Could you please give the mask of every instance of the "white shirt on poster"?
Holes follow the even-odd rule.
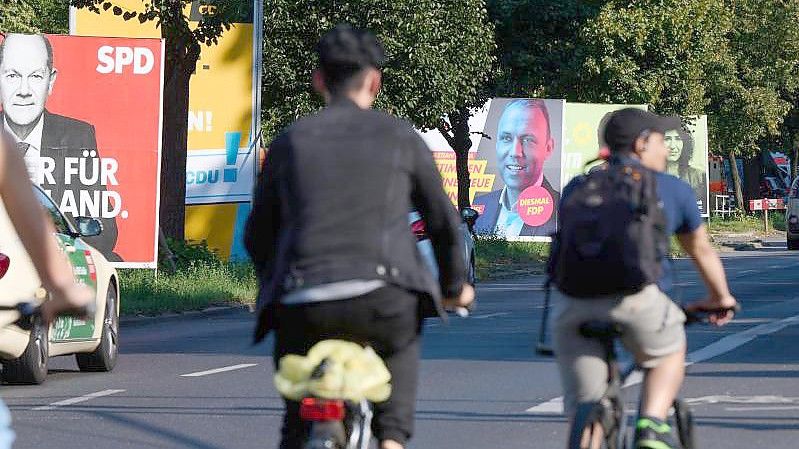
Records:
[[[518,237],[525,223],[519,214],[517,206],[518,201],[511,205],[507,197],[507,186],[504,186],[499,201],[499,215],[496,222],[495,231],[498,235],[506,237]],[[536,186],[542,186],[544,177],[542,172],[537,182],[532,185]]]
[[[4,129],[14,138],[17,143],[24,143],[28,145],[28,148],[24,155],[24,159],[27,167],[29,176],[34,183],[41,186],[44,182],[44,178],[43,161],[41,157],[41,150],[43,130],[44,115],[40,116],[36,125],[29,135],[24,139],[20,139],[8,124],[7,118],[4,117]]]

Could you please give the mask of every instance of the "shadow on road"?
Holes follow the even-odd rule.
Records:
[[[738,430],[742,429],[749,430],[799,430],[799,423],[794,417],[776,416],[741,417],[727,416],[703,416],[699,417],[695,417],[696,424],[701,427],[715,427],[725,429],[733,429]],[[769,421],[767,422],[750,422],[752,421]]]
[[[725,371],[713,371],[693,373],[688,373],[688,377],[721,377],[744,378],[799,378],[799,370],[778,370],[747,370]]]

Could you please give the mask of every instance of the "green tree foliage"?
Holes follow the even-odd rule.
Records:
[[[39,31],[34,24],[36,16],[36,14],[29,2],[22,0],[5,0],[0,7],[0,32],[5,33],[34,33]]]
[[[585,26],[596,17],[603,2],[583,0],[488,0],[488,11],[495,28],[496,40],[499,51],[499,73],[491,87],[494,96],[525,97],[553,97],[575,99],[581,98],[582,86],[574,82],[579,68],[576,53],[582,49],[578,45]]]
[[[253,4],[245,0],[205,0],[200,2],[202,7],[198,9],[199,20],[191,23],[186,11],[192,0],[141,0],[141,7],[136,10],[127,10],[108,0],[69,0],[73,6],[90,10],[98,13],[102,10],[109,11],[127,21],[136,20],[142,23],[153,22],[160,30],[165,42],[165,75],[163,119],[160,203],[160,229],[166,237],[181,241],[185,239],[185,202],[188,123],[189,80],[195,71],[202,46],[216,45],[220,37]]]
[[[710,101],[708,96],[711,68],[722,63],[729,57],[725,47],[725,33],[729,28],[730,16],[722,0],[618,0],[605,3],[596,18],[587,24],[580,36],[579,49],[575,56],[578,60],[577,82],[581,87],[581,100],[599,102],[640,103],[648,104],[661,113],[673,113],[685,116],[702,113]]]
[[[455,149],[458,162],[459,196],[461,205],[468,205],[468,172],[466,164],[470,143],[464,121],[456,121],[457,117],[468,117],[468,109],[486,99],[483,89],[492,71],[494,52],[493,30],[488,21],[484,2],[475,0],[456,0],[444,2],[433,0],[362,0],[345,2],[330,0],[303,2],[284,0],[265,0],[264,44],[263,119],[266,134],[272,136],[297,118],[322,107],[322,99],[313,92],[310,82],[312,72],[317,63],[314,49],[319,37],[339,23],[346,23],[375,32],[384,45],[389,59],[384,71],[384,86],[375,106],[410,120],[421,129],[439,128]]]
[[[727,30],[728,59],[712,73],[711,94],[712,101],[708,109],[711,139],[717,143],[717,151],[725,155],[732,162],[736,156],[745,157],[758,155],[760,151],[759,143],[765,138],[779,134],[784,119],[791,109],[790,99],[794,97],[799,86],[799,30],[796,26],[799,15],[799,2],[779,0],[725,0],[726,6],[731,16],[730,26]],[[740,182],[737,171],[733,170],[736,196],[739,205],[745,205]]]
[[[37,13],[37,19],[35,23],[36,27],[43,33],[54,34],[69,34],[69,2],[64,0],[35,0]]]
[[[384,44],[388,57],[384,73],[384,87],[376,106],[408,119],[421,128],[434,128],[445,114],[465,104],[471,104],[479,89],[486,81],[490,72],[493,50],[493,37],[482,2],[470,0],[441,2],[433,0],[400,0],[388,2],[380,0],[298,2],[286,0],[265,0],[263,106],[264,125],[268,133],[274,134],[297,118],[322,107],[322,99],[311,90],[311,74],[317,63],[314,48],[320,37],[340,22],[373,31]]]
[[[34,33],[67,34],[69,30],[69,3],[64,0],[4,0],[0,10],[0,32],[7,33]]]

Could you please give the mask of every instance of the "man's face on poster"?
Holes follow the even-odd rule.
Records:
[[[12,34],[6,38],[0,65],[0,98],[4,113],[9,121],[17,125],[26,126],[36,122],[43,113],[46,101],[52,90],[57,72],[48,66],[48,53],[43,38],[39,36]]]
[[[674,163],[678,162],[681,156],[684,144],[682,139],[677,131],[668,131],[665,135],[664,141],[667,148],[669,150],[667,158],[669,163]]]
[[[509,106],[505,109],[499,121],[497,132],[497,163],[504,182],[508,188],[519,192],[534,184],[541,178],[544,164],[552,152],[554,144],[550,131],[547,117],[540,107],[518,102]]]

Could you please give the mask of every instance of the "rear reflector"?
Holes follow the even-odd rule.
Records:
[[[0,253],[0,278],[4,277],[8,270],[10,265],[10,258],[6,255],[2,253]]]
[[[425,222],[422,220],[417,220],[412,223],[411,226],[412,231],[417,238],[417,240],[423,240],[427,238]]]
[[[329,400],[314,398],[305,398],[301,400],[300,411],[301,420],[308,421],[338,421],[343,420],[345,413],[345,405],[343,401],[339,400]]]

